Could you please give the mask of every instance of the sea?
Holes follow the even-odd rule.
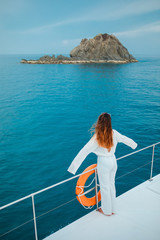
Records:
[[[123,144],[117,144],[116,157],[120,157],[160,141],[160,56],[137,55],[138,62],[127,64],[91,64],[45,65],[20,64],[21,58],[32,59],[38,59],[41,55],[0,55],[0,206],[2,206],[69,178],[73,175],[66,171],[74,158],[91,137],[90,129],[97,120],[99,115],[104,112],[111,113],[112,127],[121,133],[133,139],[139,146],[134,150]],[[86,209],[77,201],[75,191],[77,178],[39,194],[34,197],[38,239],[42,239],[96,209],[96,205],[91,209]],[[35,239],[32,205],[31,197],[6,208],[0,211],[0,240],[30,240]],[[152,157],[152,147],[133,155],[119,160],[116,178],[116,191],[118,196],[150,178],[150,169]],[[85,168],[97,161],[96,154],[90,153],[78,169],[77,174],[81,173]],[[159,145],[155,149],[154,159],[153,176],[160,173]],[[94,191],[89,194],[95,195]]]

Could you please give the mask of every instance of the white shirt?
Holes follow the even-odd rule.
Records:
[[[78,169],[84,160],[87,156],[87,155],[91,153],[91,152],[97,154],[95,155],[100,156],[109,157],[114,155],[118,141],[119,143],[123,143],[125,144],[133,149],[134,149],[137,147],[137,143],[132,140],[132,139],[125,136],[113,129],[113,145],[109,153],[108,149],[103,147],[99,146],[96,139],[96,135],[94,135],[80,151],[77,155],[73,160],[71,164],[68,169],[68,170],[70,173],[75,174]]]

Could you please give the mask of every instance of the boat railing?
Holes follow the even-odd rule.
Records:
[[[35,208],[35,204],[34,197],[39,194],[48,190],[56,187],[72,180],[79,177],[80,176],[89,172],[95,170],[95,187],[94,187],[89,190],[84,192],[83,194],[77,195],[77,197],[88,193],[95,189],[96,196],[96,200],[97,210],[98,208],[98,193],[97,188],[98,190],[97,175],[97,169],[96,167],[81,173],[72,177],[57,183],[43,189],[35,192],[17,200],[5,205],[0,207],[0,211],[1,210],[8,208],[8,207],[25,200],[31,198],[32,204],[33,217],[34,218],[30,219],[34,221],[34,225],[35,239],[38,240],[37,230],[36,215]],[[149,148],[152,148],[152,159],[151,161],[146,163],[131,171],[126,173],[126,174],[119,176],[121,177],[115,178],[117,179],[121,178],[151,163],[150,172],[150,178],[147,180],[152,181],[153,171],[153,166],[155,159],[154,161],[155,146],[160,144],[160,142],[158,142],[153,144],[138,150],[123,156],[116,159],[119,160],[125,158],[137,153],[145,150]],[[17,229],[25,224],[25,223],[1,235],[0,238],[9,233]],[[60,207],[64,205],[63,203]]]

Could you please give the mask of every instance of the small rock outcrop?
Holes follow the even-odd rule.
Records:
[[[128,51],[120,42],[114,35],[110,35],[105,33],[106,34],[99,34],[94,37],[95,38],[89,39],[82,39],[80,45],[79,45],[73,49],[70,53],[70,57],[62,56],[64,55],[58,55],[56,58],[55,55],[50,56],[46,55],[42,57],[37,60],[29,60],[23,59],[22,58],[21,63],[35,64],[76,64],[83,63],[81,64],[88,63],[121,63],[138,62]]]

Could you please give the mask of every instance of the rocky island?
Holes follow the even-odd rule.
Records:
[[[122,64],[123,63],[138,62],[128,51],[120,42],[114,35],[110,35],[105,33],[106,34],[99,34],[94,37],[95,38],[89,39],[82,39],[80,45],[79,45],[73,49],[70,53],[70,57],[62,56],[64,55],[58,55],[56,58],[55,55],[51,55],[53,56],[46,55],[42,57],[37,60],[29,60],[23,59],[22,58],[21,63],[32,64],[75,64],[96,63],[118,63]]]

